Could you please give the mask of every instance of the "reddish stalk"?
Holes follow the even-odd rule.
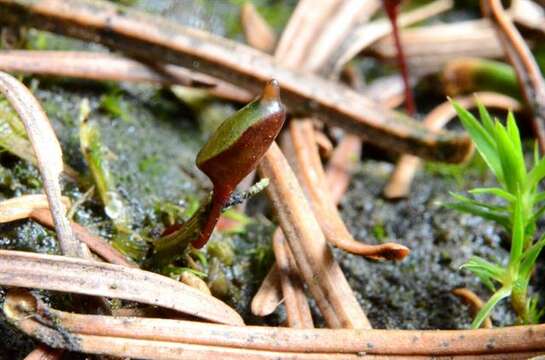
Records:
[[[394,40],[397,52],[397,62],[401,72],[405,88],[405,102],[407,113],[413,116],[416,112],[416,108],[413,94],[409,79],[409,74],[401,40],[397,21],[401,0],[383,0],[384,7],[392,26]]]

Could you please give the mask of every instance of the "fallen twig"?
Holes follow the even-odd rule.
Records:
[[[24,125],[36,155],[44,189],[46,193],[55,224],[56,231],[63,254],[74,257],[83,257],[87,255],[78,240],[74,237],[66,215],[66,210],[61,199],[61,190],[59,178],[63,169],[62,150],[54,132],[41,106],[29,90],[20,82],[8,74],[0,72],[0,92],[5,96],[19,116]]]
[[[10,50],[8,51],[0,51],[0,70],[17,73],[78,78],[82,79],[156,83],[162,85],[179,85],[203,88],[213,95],[224,99],[242,102],[249,102],[254,95],[249,92],[213,77],[170,64],[147,64],[114,54],[77,51],[40,51]]]
[[[307,284],[326,322],[330,327],[369,328],[370,324],[358,303],[338,264],[333,257],[327,245],[326,241],[295,176],[277,145],[273,144],[263,159],[259,167],[260,176],[269,178],[271,183],[267,190],[278,216],[280,224],[292,251],[301,275]]]
[[[397,199],[409,196],[412,181],[421,163],[421,160],[417,157],[404,154],[399,159],[383,192],[384,196],[388,199]],[[480,92],[470,96],[455,98],[464,108],[471,108],[476,106],[478,102],[487,107],[496,108],[508,111],[517,111],[521,109],[521,105],[517,100],[507,96],[496,93],[484,92]],[[423,124],[430,130],[435,131],[441,128],[457,115],[451,103],[447,101],[438,106],[425,117]]]
[[[300,359],[291,354],[307,353],[308,357],[301,358],[323,359],[319,354],[327,354],[333,359],[352,359],[348,354],[385,355],[410,359],[414,356],[434,356],[461,356],[467,358],[486,355],[498,358],[499,354],[508,354],[508,358],[513,358],[516,354],[528,352],[545,353],[545,324],[471,330],[370,330],[362,331],[350,329],[298,329],[275,327],[251,326],[240,327],[180,320],[148,318],[84,315],[64,312],[49,308],[27,292],[17,291],[8,293],[4,307],[4,312],[9,320],[22,330],[47,343],[54,344],[58,339],[57,347],[73,348],[78,345],[80,351],[99,353],[106,350],[105,345],[115,344],[115,355],[130,356],[159,359],[174,359],[182,348],[216,351],[227,349],[246,351],[248,355],[258,351],[270,351],[275,353],[279,359]],[[130,346],[123,353],[119,350],[121,345],[149,345],[155,351],[136,355]],[[161,358],[158,351],[163,345],[165,350]],[[64,336],[59,336],[61,330]]]
[[[42,289],[81,294],[118,298],[168,308],[212,321],[242,326],[243,322],[239,314],[219,300],[169,278],[153,273],[124,266],[103,263],[67,257],[4,250],[0,250],[0,285],[5,286],[13,286]]]
[[[517,75],[522,92],[526,101],[533,113],[534,117],[533,125],[536,137],[540,145],[542,152],[545,152],[545,82],[542,76],[539,68],[533,56],[521,35],[508,17],[499,0],[483,0],[481,4],[483,11],[491,20],[497,31],[497,35],[499,39],[507,57],[513,66]]]
[[[469,306],[473,317],[480,311],[484,304],[484,303],[474,292],[467,288],[457,288],[452,290],[452,294],[456,296]],[[481,328],[493,328],[492,323],[490,317],[488,317],[481,323]]]
[[[399,113],[385,109],[351,90],[335,82],[325,80],[317,76],[288,70],[275,64],[271,57],[247,47],[194,29],[189,29],[152,16],[145,15],[128,8],[121,8],[103,1],[45,0],[36,1],[24,0],[0,0],[0,19],[8,24],[22,23],[26,26],[33,26],[86,40],[95,41],[143,59],[178,64],[222,79],[256,92],[267,79],[276,78],[281,83],[283,98],[292,112],[309,113],[333,125],[340,126],[382,146],[432,159],[453,162],[463,161],[470,147],[470,142],[466,135],[447,132],[433,134],[424,129],[420,124]]]

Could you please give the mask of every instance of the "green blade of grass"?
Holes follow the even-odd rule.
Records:
[[[495,142],[492,136],[475,118],[472,114],[462,107],[455,101],[451,100],[454,107],[462,124],[470,136],[479,152],[489,167],[501,183],[504,178],[500,161],[498,156]]]
[[[471,325],[473,329],[479,328],[484,320],[488,317],[494,307],[502,300],[507,297],[511,295],[511,289],[508,287],[502,287],[495,293],[492,296],[485,304],[481,310],[479,311]]]

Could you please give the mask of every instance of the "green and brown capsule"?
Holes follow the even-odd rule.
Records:
[[[265,85],[262,96],[250,103],[222,123],[197,155],[196,164],[210,179],[213,185],[212,201],[208,209],[206,221],[197,240],[193,242],[193,247],[200,248],[206,244],[218,220],[222,210],[238,183],[252,171],[257,165],[277,136],[283,125],[286,113],[284,105],[280,102],[279,85],[276,80],[271,80]]]

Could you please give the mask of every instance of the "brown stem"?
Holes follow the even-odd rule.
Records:
[[[205,88],[213,95],[224,99],[241,102],[249,102],[254,95],[247,91],[215,78],[174,65],[157,63],[152,65],[140,62],[114,54],[77,51],[39,51],[11,50],[0,52],[0,69],[7,72],[53,76],[71,77],[94,80],[103,80],[137,82],[148,82],[163,85],[180,85]]]
[[[452,290],[452,294],[458,297],[465,303],[469,306],[473,317],[475,317],[482,308],[484,303],[474,292],[467,288],[457,288]],[[492,322],[489,316],[481,323],[481,328],[492,328]]]
[[[109,263],[131,267],[138,268],[138,265],[128,259],[122,254],[114,248],[104,239],[98,236],[95,236],[84,227],[74,222],[71,222],[73,232],[78,239],[80,241],[86,244],[91,250]],[[50,210],[46,208],[39,208],[33,210],[29,215],[30,218],[51,229],[54,225]]]
[[[421,163],[420,159],[411,155],[402,155],[398,161],[390,178],[384,190],[384,196],[388,199],[397,199],[409,196],[412,181]],[[479,103],[487,107],[497,108],[508,111],[517,111],[521,109],[521,104],[515,99],[498,93],[480,92],[470,96],[455,98],[463,108],[474,108]],[[439,105],[428,114],[422,123],[429,129],[435,131],[446,125],[451,119],[455,118],[457,114],[449,100]]]
[[[481,0],[481,6],[483,11],[492,21],[497,31],[497,33],[506,55],[515,70],[522,92],[527,103],[533,112],[534,117],[533,124],[536,137],[540,145],[542,152],[545,152],[545,82],[542,76],[539,68],[531,52],[518,31],[508,16],[499,0]]]
[[[340,354],[352,359],[348,354],[384,355],[408,358],[422,356],[462,356],[466,358],[486,356],[500,358],[500,354],[515,354],[529,352],[545,353],[545,324],[473,330],[379,330],[327,329],[299,329],[257,326],[230,326],[190,321],[152,318],[119,317],[75,314],[52,309],[37,301],[29,292],[9,292],[4,307],[4,312],[8,320],[24,331],[48,343],[59,338],[56,327],[65,331],[57,347],[68,347],[69,339],[85,341],[72,341],[71,345],[81,345],[80,350],[88,351],[86,339],[97,341],[103,337],[108,339],[105,343],[130,344],[139,340],[156,349],[161,345],[173,345],[165,348],[173,351],[175,344],[203,350],[216,348],[246,351],[249,355],[256,351],[269,351],[285,358],[292,353],[305,353],[312,355],[328,354],[332,359],[341,358]],[[164,352],[171,357],[151,357],[172,359],[178,352]],[[52,334],[51,338],[42,338],[46,331]]]
[[[278,215],[280,224],[292,251],[301,275],[307,284],[328,326],[335,328],[341,327],[356,328],[369,328],[370,324],[358,303],[351,289],[338,264],[333,257],[327,245],[326,241],[298,182],[278,146],[274,142],[259,166],[260,175],[270,179],[271,183],[267,189],[269,196]]]
[[[370,245],[358,242],[352,237],[340,216],[335,204],[330,197],[324,172],[314,138],[314,129],[311,121],[305,120],[291,121],[290,128],[290,141],[286,141],[287,149],[291,148],[296,162],[294,167],[299,180],[305,190],[313,210],[319,222],[327,240],[334,245],[346,251],[374,259],[389,259],[401,260],[410,253],[409,249],[402,245],[394,243],[388,243],[377,245]]]
[[[392,32],[397,53],[396,56],[398,65],[403,79],[405,90],[405,102],[407,113],[412,116],[414,116],[416,112],[416,107],[411,86],[409,80],[409,72],[400,36],[398,24],[398,17],[400,1],[396,0],[382,0],[388,17],[392,26]]]
[[[277,228],[273,236],[273,247],[282,290],[287,317],[288,326],[291,328],[313,328],[314,326],[309,306],[301,279],[300,279],[297,267],[283,233],[281,229]]]
[[[212,321],[237,325],[243,325],[241,317],[235,311],[219,300],[169,278],[153,273],[129,267],[67,257],[4,250],[0,250],[0,285],[34,288],[80,294],[118,298],[168,308]]]
[[[453,162],[463,161],[470,147],[470,142],[466,135],[447,132],[431,134],[416,122],[396,112],[385,109],[351,90],[335,82],[325,80],[317,76],[288,70],[276,64],[271,57],[244,46],[193,29],[189,29],[152,16],[145,15],[126,8],[121,11],[115,5],[101,1],[47,0],[0,0],[0,19],[8,24],[22,23],[86,40],[95,41],[143,59],[178,64],[222,79],[257,92],[262,83],[273,77],[279,81],[286,103],[293,112],[309,113],[333,125],[340,126],[384,147],[394,147],[400,151],[438,160]]]

